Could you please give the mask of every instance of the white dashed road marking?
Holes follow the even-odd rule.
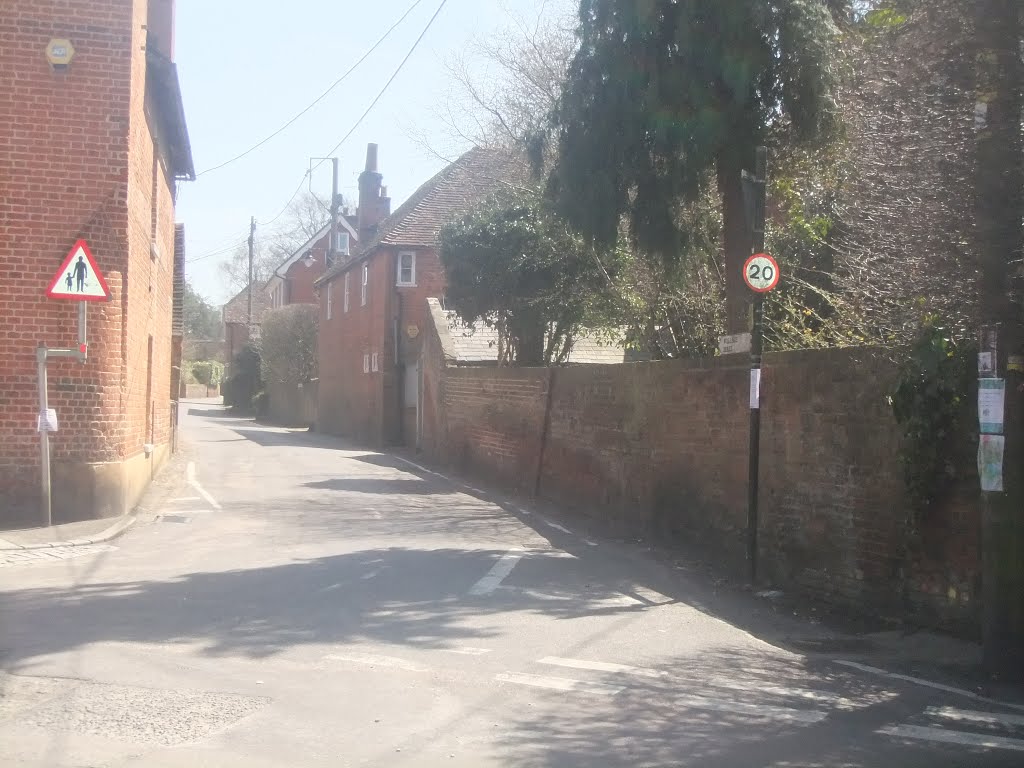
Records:
[[[933,726],[899,725],[883,727],[875,732],[899,738],[918,740],[923,740],[977,747],[991,748],[1018,751],[1024,751],[1024,740],[979,733],[957,731]]]
[[[411,661],[397,657],[357,652],[331,654],[324,657],[326,660],[347,662],[376,667],[391,668],[414,672],[428,672],[429,668]]]
[[[499,559],[485,576],[475,583],[468,594],[477,596],[486,595],[492,593],[500,586],[502,581],[510,574],[523,555],[522,550],[511,550]]]
[[[599,683],[592,683],[573,679],[520,673],[500,673],[494,678],[500,682],[505,682],[560,691],[575,691],[608,696],[617,694],[623,690],[624,686],[615,686]]]
[[[216,510],[222,509],[221,505],[201,486],[196,478],[195,466],[195,462],[189,462],[186,469],[187,481],[190,486],[208,503]]]

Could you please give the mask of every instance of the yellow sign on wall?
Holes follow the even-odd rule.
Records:
[[[53,67],[67,67],[70,63],[74,55],[75,50],[70,40],[61,38],[56,38],[50,40],[46,48],[46,55],[49,62]]]

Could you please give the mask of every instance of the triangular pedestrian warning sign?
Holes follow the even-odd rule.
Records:
[[[99,270],[92,254],[85,240],[79,239],[72,248],[48,287],[46,294],[49,298],[85,301],[98,301],[109,300],[111,295],[105,279]]]

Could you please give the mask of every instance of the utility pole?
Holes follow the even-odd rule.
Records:
[[[330,236],[328,251],[326,269],[334,265],[338,254],[338,218],[341,199],[339,192],[339,158],[335,157],[331,158],[333,170],[332,179],[332,192],[330,212],[331,219]]]
[[[252,292],[253,274],[254,252],[254,239],[256,227],[255,216],[251,217],[250,230],[248,241],[248,268],[247,311],[247,323],[250,328],[253,322],[252,303],[253,294]]]
[[[1014,274],[1024,253],[1024,230],[1021,213],[1024,206],[1024,163],[1020,133],[1024,71],[1020,56],[1022,26],[1019,0],[975,0],[975,26],[977,38],[975,128],[975,219],[980,271],[979,297],[984,315],[979,358],[979,415],[984,397],[988,418],[980,419],[979,467],[981,476],[982,629],[985,666],[992,676],[1010,680],[1024,680],[1024,320]]]

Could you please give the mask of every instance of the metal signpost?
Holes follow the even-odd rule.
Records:
[[[87,326],[87,301],[108,301],[111,295],[106,282],[95,261],[86,241],[78,240],[72,248],[52,279],[46,291],[47,298],[78,301],[78,345],[74,348],[49,348],[42,342],[38,345],[37,352],[39,407],[37,426],[40,436],[41,484],[41,503],[47,527],[52,524],[49,432],[58,430],[57,414],[48,407],[47,361],[52,358],[75,358],[84,364],[88,357]]]
[[[759,147],[757,151],[755,175],[743,172],[743,184],[749,224],[752,235],[752,256],[746,260],[742,268],[744,282],[754,293],[752,330],[750,347],[751,361],[749,400],[750,418],[748,485],[748,555],[751,583],[757,579],[759,454],[760,438],[760,403],[761,363],[763,344],[763,303],[765,295],[778,285],[780,274],[779,266],[773,257],[764,252],[764,243],[767,161],[767,148]]]

